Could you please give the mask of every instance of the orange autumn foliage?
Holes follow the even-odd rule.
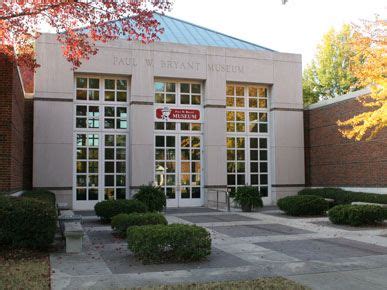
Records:
[[[387,20],[381,20],[377,18],[373,21],[364,21],[359,25],[353,25],[354,29],[354,33],[352,45],[356,54],[352,57],[350,69],[352,73],[358,80],[357,87],[369,87],[371,91],[369,95],[362,97],[358,99],[362,106],[371,110],[365,112],[357,115],[347,120],[337,122],[340,128],[339,130],[344,137],[359,141],[363,139],[369,140],[375,137],[383,128],[387,127],[387,91],[386,89],[387,83],[386,79],[387,73],[386,69],[387,65]]]
[[[95,45],[97,41],[105,42],[124,37],[128,40],[136,40],[147,43],[157,39],[159,34],[163,32],[159,22],[154,18],[154,12],[164,12],[170,9],[172,4],[170,0],[122,0],[118,1],[104,0],[47,0],[43,1],[31,0],[2,0],[0,4],[0,55],[4,56],[18,64],[34,70],[40,65],[36,63],[34,52],[34,42],[39,37],[42,27],[49,27],[57,36],[58,41],[62,44],[63,53],[66,59],[72,63],[74,69],[80,66],[82,61],[97,53],[98,49]]]

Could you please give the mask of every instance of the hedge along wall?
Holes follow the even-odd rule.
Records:
[[[343,138],[338,131],[337,120],[344,120],[349,118],[354,115],[366,111],[357,100],[356,95],[364,95],[366,91],[364,90],[356,94],[356,92],[346,96],[342,96],[334,99],[341,101],[332,102],[322,106],[314,105],[308,107],[304,112],[305,146],[305,157],[306,187],[355,187],[384,188],[387,192],[387,128],[383,129],[373,141],[354,141]]]

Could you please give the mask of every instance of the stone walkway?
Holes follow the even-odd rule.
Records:
[[[86,234],[83,254],[67,254],[60,252],[51,254],[52,282],[53,289],[110,289],[162,284],[253,279],[264,276],[284,276],[315,289],[387,289],[387,227],[369,228],[353,228],[342,226],[332,226],[326,218],[288,218],[273,207],[257,213],[225,212],[202,208],[193,209],[172,209],[167,212],[168,223],[194,223],[207,228],[211,233],[213,241],[213,251],[208,260],[198,263],[155,265],[143,265],[135,259],[128,249],[125,241],[113,236],[109,225],[102,225],[93,214],[84,213],[84,227]]]

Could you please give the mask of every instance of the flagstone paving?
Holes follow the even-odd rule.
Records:
[[[135,259],[128,249],[125,240],[113,235],[109,224],[101,224],[93,212],[78,212],[84,216],[83,225],[85,232],[84,248],[82,254],[66,254],[62,251],[51,254],[52,282],[52,289],[109,289],[135,287],[163,284],[252,279],[265,276],[284,276],[315,289],[386,289],[387,281],[387,227],[362,228],[358,229],[344,226],[331,226],[327,218],[289,218],[280,213],[274,206],[255,213],[221,212],[213,209],[199,208],[168,209],[166,215],[169,223],[195,223],[210,230],[213,242],[212,254],[209,258],[201,262],[178,264],[144,265]]]

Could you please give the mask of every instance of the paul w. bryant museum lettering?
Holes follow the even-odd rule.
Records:
[[[159,60],[159,66],[164,69],[180,70],[189,71],[199,71],[201,66],[205,65],[198,62],[192,61],[183,61],[185,62],[174,60]],[[207,64],[208,70],[212,72],[225,72],[240,73],[244,73],[244,66],[240,65],[218,64]],[[138,64],[135,58],[113,56],[113,64],[120,66],[131,66],[136,67]],[[150,67],[154,67],[154,59],[144,59],[146,66]]]

